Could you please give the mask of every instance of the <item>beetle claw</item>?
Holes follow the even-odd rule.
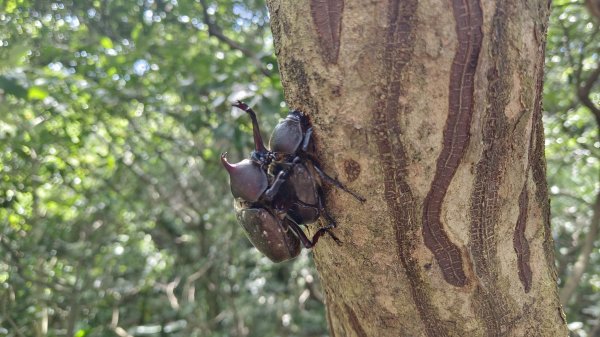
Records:
[[[343,244],[343,242],[329,230],[327,230],[327,232],[336,243],[338,246],[342,246]]]

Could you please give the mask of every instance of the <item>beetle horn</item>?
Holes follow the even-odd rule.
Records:
[[[227,152],[225,152],[221,154],[221,161],[222,165],[226,168],[228,172],[233,172],[231,171],[235,168],[227,161],[226,155],[227,157]]]
[[[246,104],[238,100],[232,105],[244,111],[249,114],[252,122],[253,128],[253,134],[255,146],[255,151],[259,153],[263,153],[267,152],[266,148],[262,139],[258,122],[256,115],[252,108],[251,108]]]
[[[232,193],[235,198],[241,198],[248,202],[257,202],[261,196],[268,187],[268,180],[267,173],[261,168],[259,164],[249,159],[245,159],[238,163],[233,164],[228,162],[226,157],[228,153],[221,153],[221,163],[229,173],[230,181],[230,185]]]

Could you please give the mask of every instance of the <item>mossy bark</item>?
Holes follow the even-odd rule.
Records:
[[[341,191],[328,189],[327,206],[340,226],[334,232],[343,242],[342,246],[324,238],[315,249],[315,259],[325,292],[331,336],[567,336],[566,324],[558,299],[546,184],[541,103],[545,38],[549,9],[548,0],[522,1],[453,0],[444,2],[407,0],[369,1],[343,0],[269,1],[277,59],[288,104],[308,114],[315,128],[315,138],[321,163],[326,170],[369,200],[363,205]]]

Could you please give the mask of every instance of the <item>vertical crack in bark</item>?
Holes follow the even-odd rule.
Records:
[[[545,49],[546,43],[545,39],[547,27],[543,26],[539,44],[542,49],[537,64],[538,70],[537,74],[536,95],[536,100],[534,108],[533,124],[534,142],[533,153],[530,154],[529,161],[536,190],[535,194],[537,201],[541,206],[544,228],[544,239],[543,246],[547,266],[552,275],[553,280],[557,280],[557,274],[554,257],[554,244],[551,231],[550,216],[550,203],[548,195],[548,190],[546,178],[546,165],[544,149],[544,132],[542,118],[543,69],[545,56]]]
[[[473,306],[485,327],[489,336],[497,336],[506,332],[510,327],[512,321],[511,316],[514,311],[506,294],[507,289],[503,289],[499,279],[499,262],[497,254],[497,227],[502,224],[500,209],[502,203],[500,199],[499,190],[502,182],[505,178],[507,161],[511,145],[513,141],[509,131],[510,125],[505,112],[511,98],[514,69],[513,61],[509,52],[511,38],[508,25],[513,9],[507,2],[498,2],[492,20],[489,47],[490,62],[491,66],[487,72],[487,108],[483,115],[482,134],[483,152],[477,164],[473,188],[471,193],[470,210],[469,248],[473,261],[473,268],[478,280]]]
[[[331,337],[336,337],[333,323],[331,313],[333,309],[331,304],[330,303],[326,303],[326,310],[328,326]]]
[[[401,84],[402,71],[411,58],[414,47],[414,39],[415,15],[417,7],[417,0],[390,0],[388,11],[388,25],[384,39],[382,76],[386,86],[377,88],[373,96],[378,98],[373,116],[374,135],[378,148],[379,157],[383,170],[385,198],[389,212],[393,222],[399,258],[409,283],[411,295],[427,336],[434,337],[449,336],[448,329],[435,310],[428,295],[417,260],[412,257],[419,229],[415,201],[411,190],[405,178],[407,170],[407,157],[400,138],[399,115],[408,108],[398,102],[405,91]]]
[[[452,66],[449,87],[449,106],[448,117],[443,136],[443,146],[437,161],[436,172],[429,192],[424,202],[423,217],[423,235],[426,246],[431,250],[440,266],[445,279],[449,283],[459,287],[467,284],[467,278],[464,272],[460,249],[450,240],[441,223],[441,209],[448,188],[454,176],[463,157],[469,142],[470,135],[469,131],[473,112],[474,97],[474,78],[482,42],[482,31],[483,15],[479,0],[452,0],[453,13],[456,21],[456,31],[458,43]]]
[[[341,28],[342,14],[344,6],[344,0],[310,0],[311,14],[317,30],[319,43],[322,50],[324,59],[330,63],[337,63],[340,45]]]
[[[528,217],[528,209],[529,197],[527,187],[528,186],[527,182],[528,178],[526,176],[524,184],[519,197],[519,213],[513,237],[513,246],[517,256],[518,272],[519,278],[523,286],[526,293],[530,291],[532,279],[532,272],[529,261],[530,253],[529,244],[525,236],[525,230]],[[529,166],[525,173],[529,172]]]
[[[552,277],[556,280],[556,274],[553,255],[554,247],[551,233],[549,216],[550,212],[547,188],[544,149],[544,139],[542,119],[542,101],[545,48],[546,25],[544,24],[538,34],[538,44],[541,48],[536,65],[536,73],[537,78],[535,92],[535,99],[532,120],[532,127],[529,142],[528,160],[526,174],[531,171],[536,189],[536,200],[541,205],[544,228],[544,248],[547,265],[552,272]],[[513,247],[517,256],[518,275],[526,293],[530,291],[532,282],[532,270],[530,264],[530,252],[529,243],[525,236],[525,232],[528,219],[529,199],[528,182],[529,178],[526,176],[519,199],[519,213],[513,237]]]
[[[534,106],[534,112],[532,118],[532,128],[529,141],[528,162],[526,170],[527,175],[531,169],[534,182],[536,186],[536,197],[542,208],[545,231],[544,235],[545,239],[544,246],[550,241],[551,247],[553,253],[553,246],[552,239],[550,235],[549,212],[549,206],[548,201],[543,142],[544,138],[543,131],[543,125],[541,125],[541,99],[543,84],[543,68],[544,52],[536,65],[538,80],[536,86],[536,96]],[[525,236],[525,231],[528,218],[529,199],[528,184],[528,178],[526,175],[519,199],[519,213],[513,237],[513,247],[517,256],[518,272],[519,278],[523,286],[526,293],[530,291],[532,280],[532,272],[529,260],[530,256],[530,252],[529,243]],[[549,264],[550,269],[554,271],[554,259],[552,254]]]
[[[346,312],[349,317],[349,321],[352,328],[358,337],[367,337],[368,335],[365,331],[360,323],[360,321],[357,316],[353,309],[347,304],[343,304],[345,305]]]
[[[531,171],[536,189],[536,200],[541,209],[544,227],[544,239],[543,246],[548,269],[551,273],[552,280],[556,280],[556,269],[554,263],[554,247],[550,225],[550,208],[547,190],[545,157],[544,152],[544,135],[542,117],[542,100],[547,21],[550,10],[550,1],[546,8],[540,7],[541,12],[536,14],[542,17],[541,24],[535,26],[535,30],[538,46],[541,50],[535,65],[535,74],[537,78],[535,90],[535,99],[532,120],[532,128],[529,143],[527,174]],[[530,177],[526,176],[519,200],[519,214],[513,239],[513,246],[517,256],[519,278],[526,293],[531,289],[532,281],[532,271],[530,263],[530,252],[529,243],[524,235],[528,219],[529,199],[528,182]]]

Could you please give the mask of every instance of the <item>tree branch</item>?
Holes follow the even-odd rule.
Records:
[[[205,23],[208,27],[209,36],[213,36],[228,46],[233,49],[238,50],[245,56],[249,58],[261,72],[264,76],[270,77],[271,73],[268,69],[264,67],[255,52],[243,46],[225,35],[220,27],[212,20],[210,15],[208,12],[208,6],[205,0],[199,0],[202,8],[202,11]]]
[[[184,285],[182,293],[183,293],[187,301],[191,303],[194,299],[195,288],[192,288],[195,282],[201,277],[212,267],[213,263],[212,259],[207,262],[199,269],[188,277]]]
[[[577,94],[583,105],[587,107],[594,115],[596,119],[597,125],[600,128],[600,108],[591,100],[590,95],[591,90],[600,77],[600,62],[596,68],[585,81],[583,85],[578,88]]]
[[[551,193],[551,196],[554,197],[565,197],[571,199],[589,207],[592,207],[592,204],[587,201],[581,197],[568,193],[563,192],[559,192],[557,193]]]

